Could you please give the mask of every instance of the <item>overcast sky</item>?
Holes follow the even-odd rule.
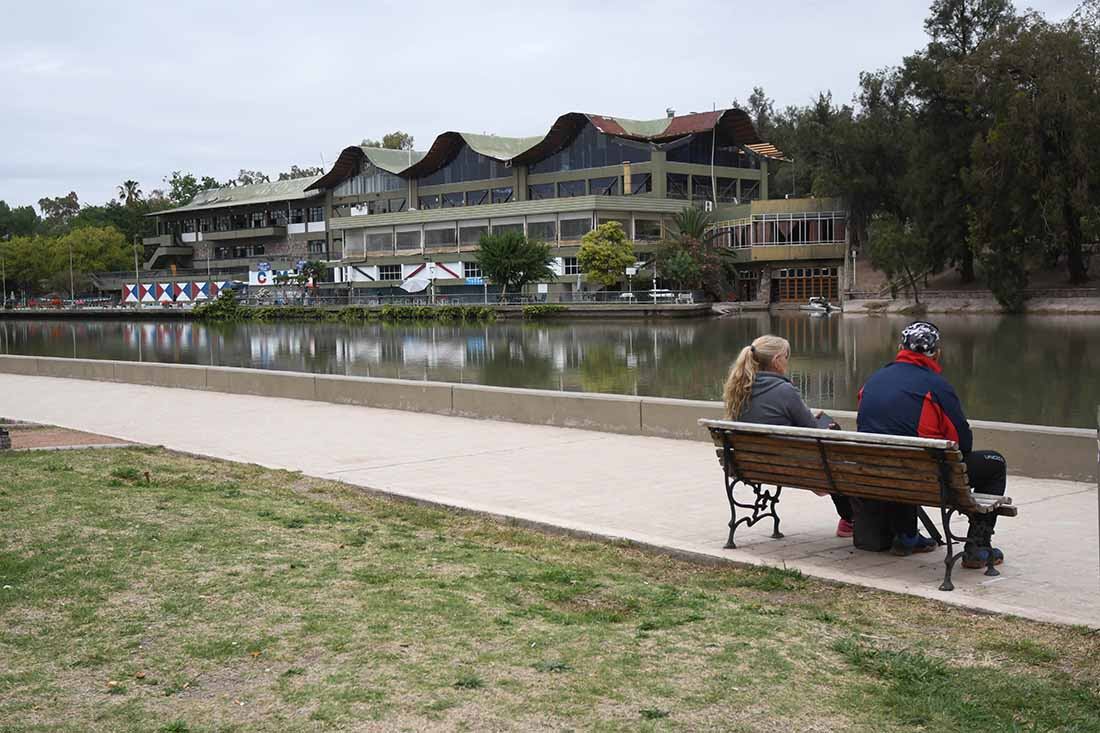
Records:
[[[808,103],[820,90],[831,90],[838,101],[851,99],[859,72],[892,65],[925,43],[922,24],[930,0],[762,2],[667,2],[600,0],[399,2],[232,2],[14,2],[3,0],[4,29],[0,43],[0,197],[16,206],[76,190],[82,203],[104,203],[123,179],[136,178],[145,192],[163,186],[163,178],[175,169],[228,180],[244,167],[273,175],[297,165],[331,164],[342,148],[398,128],[414,134],[417,149],[427,149],[437,133],[452,130],[523,136],[543,134],[558,115],[574,110],[640,119],[662,117],[667,106],[684,113],[726,106],[760,84],[779,106]],[[1068,16],[1077,0],[1037,0],[1031,4],[1054,20]]]

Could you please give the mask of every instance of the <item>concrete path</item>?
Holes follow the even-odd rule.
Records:
[[[0,416],[58,425],[225,459],[287,469],[421,499],[742,562],[791,566],[811,575],[1044,620],[1100,627],[1096,486],[1080,483],[1011,477],[1008,492],[1020,509],[1019,518],[1001,518],[995,541],[1009,557],[997,579],[957,567],[953,593],[937,591],[942,575],[942,553],[904,558],[860,551],[833,535],[836,519],[830,499],[795,490],[785,493],[780,505],[786,539],[772,540],[765,525],[739,531],[737,551],[723,550],[728,510],[713,449],[704,443],[477,420],[313,402],[76,380],[0,375]]]

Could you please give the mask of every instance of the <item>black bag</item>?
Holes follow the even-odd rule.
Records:
[[[893,503],[879,500],[854,498],[850,499],[853,512],[853,543],[855,547],[869,551],[878,552],[890,549],[893,541],[893,532],[891,528],[890,516]],[[939,545],[944,545],[942,536],[931,519],[922,507],[917,507],[918,518],[932,539]]]
[[[891,502],[851,497],[850,501],[853,509],[853,545],[860,549],[875,552],[885,551],[891,548],[893,540],[893,534],[890,521]]]

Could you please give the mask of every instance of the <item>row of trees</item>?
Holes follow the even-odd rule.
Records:
[[[1089,253],[1100,238],[1100,159],[1092,152],[1100,148],[1100,0],[1087,0],[1064,22],[1052,23],[1033,11],[1019,15],[1009,0],[935,0],[925,23],[929,44],[894,67],[860,74],[859,93],[851,104],[836,104],[826,92],[809,105],[779,110],[759,87],[742,107],[750,112],[762,134],[794,160],[772,173],[771,190],[777,194],[843,196],[849,208],[852,234],[858,244],[866,244],[877,267],[913,289],[928,274],[955,268],[965,283],[982,276],[1005,307],[1020,309],[1030,272],[1041,267],[1063,266],[1071,284],[1088,280]]]

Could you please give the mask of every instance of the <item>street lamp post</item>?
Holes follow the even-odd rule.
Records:
[[[75,307],[75,294],[73,266],[73,255],[72,244],[70,240],[69,245],[70,273],[70,297],[71,295],[70,308]]]
[[[133,246],[135,269],[135,302],[134,304],[135,310],[141,307],[141,295],[140,291],[141,287],[140,282],[138,255],[138,248],[137,239],[135,236],[135,242]]]

